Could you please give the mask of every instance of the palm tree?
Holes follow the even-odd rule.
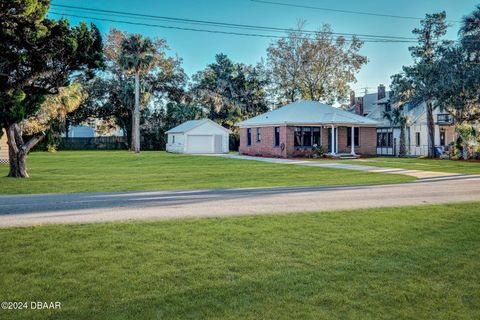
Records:
[[[469,58],[473,60],[476,64],[480,62],[480,5],[477,5],[476,9],[470,14],[462,18],[462,26],[460,27],[459,34],[461,37],[462,47],[466,49],[469,54]]]
[[[456,129],[461,139],[462,143],[462,157],[465,161],[469,159],[469,148],[470,142],[476,138],[477,137],[477,133],[474,127],[470,124],[464,123],[465,124],[458,125],[457,124]]]
[[[403,110],[403,106],[394,108],[389,112],[384,111],[383,115],[385,119],[389,121],[392,127],[400,127],[400,144],[399,157],[405,157],[407,153],[406,148],[406,137],[405,132],[408,121],[408,117],[404,115]]]
[[[119,61],[124,72],[129,75],[133,74],[135,78],[135,99],[134,108],[132,116],[132,142],[131,149],[136,153],[140,153],[140,76],[147,73],[157,65],[158,57],[159,57],[158,46],[149,38],[144,38],[139,34],[133,34],[125,38],[122,43]]]
[[[478,33],[480,30],[480,5],[477,5],[476,10],[471,13],[471,14],[464,17],[463,18],[462,25],[460,29],[460,34],[464,35],[474,33]]]

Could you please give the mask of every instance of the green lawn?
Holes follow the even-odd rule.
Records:
[[[341,162],[356,164],[361,164],[382,167],[390,167],[407,169],[431,171],[455,173],[468,174],[480,174],[480,162],[472,162],[447,160],[416,158],[370,158],[366,159],[343,161]]]
[[[139,155],[124,151],[79,151],[51,153],[37,152],[30,155],[28,161],[28,168],[31,178],[27,180],[6,178],[8,166],[0,165],[0,194],[37,193],[67,193],[76,192],[119,191],[174,189],[223,188],[248,187],[307,186],[332,185],[395,183],[412,181],[414,178],[406,176],[367,173],[347,170],[338,170],[256,162],[205,156],[177,155],[160,152],[143,152]]]
[[[480,203],[396,208],[337,212],[149,222],[43,226],[0,230],[0,301],[61,301],[63,309],[46,311],[23,311],[0,310],[0,319],[303,319],[480,319]]]

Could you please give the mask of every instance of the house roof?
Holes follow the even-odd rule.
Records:
[[[426,112],[425,103],[417,104],[408,103],[404,105],[403,114],[408,117],[410,123],[415,123],[422,114]],[[374,108],[372,108],[370,112],[366,115],[367,118],[378,121],[382,126],[390,126],[390,123],[384,116],[385,107],[380,103]]]
[[[371,93],[364,95],[363,100],[363,111],[368,114],[379,107],[378,104],[383,104],[388,102],[390,98],[390,91],[385,92],[386,96],[382,99],[378,100],[378,93]]]
[[[296,102],[241,122],[236,125],[241,127],[282,124],[314,124],[331,125],[329,124],[339,125],[343,124],[361,126],[377,126],[377,121],[361,116],[352,113],[348,111],[315,101],[299,101],[301,102]]]
[[[209,119],[201,119],[197,120],[190,120],[183,123],[165,132],[168,134],[169,133],[184,133],[189,131],[203,124],[207,123],[211,123],[220,128],[228,132],[230,132],[229,130],[221,126],[215,122]]]

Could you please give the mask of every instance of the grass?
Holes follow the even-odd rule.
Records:
[[[0,319],[315,319],[480,319],[480,203],[459,204],[268,216],[79,225],[59,225],[4,229],[0,230],[0,301],[62,301],[62,310],[0,310]]]
[[[406,176],[333,169],[305,167],[280,164],[273,164],[250,161],[204,156],[178,155],[161,152],[142,152],[139,156],[125,151],[78,151],[73,152],[43,153],[45,152],[32,153],[28,160],[29,179],[18,179],[6,178],[8,166],[0,166],[0,194],[61,193],[104,191],[102,192],[149,190],[257,187],[301,186],[368,184],[396,183],[412,181],[414,178]]]
[[[347,163],[368,165],[381,167],[396,168],[419,170],[454,173],[467,174],[480,174],[480,162],[474,162],[451,160],[428,159],[424,158],[369,158],[367,159],[343,161]]]

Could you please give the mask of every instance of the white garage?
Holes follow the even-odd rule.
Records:
[[[208,119],[203,119],[199,120],[193,120],[185,122],[178,126],[167,131],[168,139],[166,149],[168,152],[177,153],[200,154],[225,153],[229,153],[229,130]]]

